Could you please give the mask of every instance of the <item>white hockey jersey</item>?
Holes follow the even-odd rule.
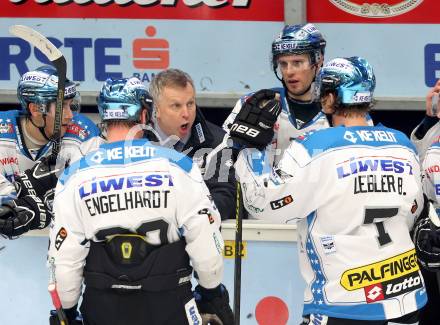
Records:
[[[430,201],[432,201],[435,209],[438,215],[440,215],[440,143],[438,139],[425,151],[425,158],[423,164],[423,170],[424,174],[423,183],[425,193]]]
[[[432,144],[439,141],[440,137],[440,122],[438,122],[432,126],[426,133],[423,138],[419,139],[415,136],[416,131],[420,125],[420,124],[413,130],[410,137],[416,148],[420,158],[420,162],[422,166],[428,149],[431,145]]]
[[[327,117],[323,112],[319,112],[312,120],[303,125],[298,126],[296,119],[292,115],[288,105],[285,88],[273,88],[271,89],[281,94],[280,95],[282,110],[274,127],[274,137],[271,144],[267,146],[266,150],[267,158],[267,163],[274,166],[279,162],[284,152],[289,146],[290,142],[304,135],[309,132],[330,127]],[[223,128],[228,132],[243,104],[253,93],[251,93],[239,99],[234,107],[232,111],[223,124]],[[249,218],[259,218],[257,214],[255,214],[250,208],[249,213]],[[368,123],[373,126],[373,122],[368,115]]]
[[[398,131],[380,126],[337,127],[315,131],[290,145],[276,169],[269,168],[264,163],[264,155],[260,152],[245,151],[241,153],[235,167],[242,184],[245,207],[259,218],[264,220],[287,223],[298,221],[300,268],[307,285],[304,297],[304,314],[321,314],[339,318],[378,320],[396,318],[421,308],[426,303],[427,298],[414,247],[409,232],[415,218],[423,209],[423,197],[418,158],[414,147],[407,137]]]
[[[222,249],[224,244],[220,231],[220,216],[213,207],[211,197],[198,168],[191,159],[173,150],[152,145],[146,140],[140,139],[127,142],[117,142],[100,145],[99,150],[90,153],[69,167],[60,178],[57,186],[54,203],[54,211],[56,218],[50,232],[49,262],[53,261],[56,267],[56,277],[59,294],[64,308],[70,308],[77,303],[80,295],[83,278],[83,270],[89,247],[85,242],[91,240],[98,241],[97,234],[102,230],[106,230],[107,235],[114,227],[116,232],[122,228],[137,233],[149,226],[156,225],[154,229],[146,233],[140,233],[151,245],[160,245],[167,241],[171,243],[184,238],[186,242],[186,248],[192,264],[199,277],[198,281],[204,288],[213,288],[220,284],[223,271]]]
[[[7,201],[15,197],[15,189],[12,184],[16,175],[34,166],[35,162],[51,153],[52,143],[50,142],[44,146],[33,156],[24,145],[24,140],[19,120],[20,116],[19,111],[15,110],[0,112],[0,203]],[[99,135],[99,130],[95,124],[85,116],[80,114],[75,114],[62,140],[59,156],[69,160],[73,154],[77,151],[81,143]]]

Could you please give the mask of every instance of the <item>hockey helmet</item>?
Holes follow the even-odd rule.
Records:
[[[22,113],[27,114],[28,112],[28,107],[29,103],[41,104],[44,113],[47,113],[47,104],[56,101],[57,96],[58,76],[56,69],[51,66],[42,66],[33,71],[30,71],[22,75],[18,83],[17,91],[17,95],[21,105],[22,109],[21,108]],[[76,84],[68,79],[65,80],[65,88],[64,99],[75,99],[74,105],[71,105],[71,109],[75,111],[79,110],[79,93],[76,88]]]
[[[152,100],[144,84],[137,77],[132,77],[130,78],[115,79],[111,78],[106,80],[97,98],[98,109],[102,121],[117,120],[140,122],[140,114],[143,107],[148,109],[149,116],[151,116]]]
[[[309,23],[308,24],[290,25],[285,26],[284,28],[277,38],[272,42],[272,59],[273,69],[276,70],[278,64],[277,61],[279,55],[288,54],[301,54],[310,53],[311,64],[316,64],[324,53],[326,42],[321,33],[313,24]]]
[[[330,61],[322,67],[317,78],[317,82],[320,88],[320,95],[322,96],[329,91],[334,91],[337,96],[337,102],[346,105],[354,105],[367,103],[371,103],[373,100],[373,94],[376,83],[375,76],[372,67],[364,58],[358,57],[351,57],[347,58],[336,58]]]

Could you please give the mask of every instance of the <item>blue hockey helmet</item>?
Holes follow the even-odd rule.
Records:
[[[28,107],[29,103],[42,104],[43,113],[47,113],[46,108],[46,104],[56,101],[57,96],[58,76],[56,69],[51,66],[43,66],[31,71],[30,71],[22,75],[18,83],[17,94],[19,100],[22,107],[22,113],[27,114],[28,112]],[[79,94],[76,89],[76,83],[66,79],[65,84],[65,90],[64,99],[69,99],[76,98],[79,103]],[[78,103],[78,106],[71,106],[72,110],[76,110],[80,108]]]
[[[342,58],[336,58],[330,61],[322,67],[318,76],[317,81],[320,88],[321,96],[327,92],[332,91],[336,93],[338,102],[345,105],[354,105],[367,103],[371,103],[373,100],[373,94],[376,83],[374,72],[370,64],[363,58],[354,56],[356,57]]]
[[[290,54],[305,54],[310,53],[311,64],[317,63],[323,55],[325,50],[326,42],[321,33],[313,24],[309,23],[308,24],[290,25],[285,26],[284,28],[277,38],[272,42],[272,59],[273,69],[276,70],[278,64],[277,59],[279,55]]]
[[[151,116],[152,100],[145,85],[136,77],[129,78],[115,79],[111,78],[107,79],[104,83],[97,99],[98,108],[101,119],[103,122],[113,120],[121,120],[139,122],[141,111],[143,107],[147,108],[150,117]]]

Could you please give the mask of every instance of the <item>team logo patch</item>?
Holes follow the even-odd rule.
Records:
[[[74,135],[78,137],[83,140],[89,135],[89,132],[77,124],[69,124],[67,128],[66,133]]]
[[[59,250],[61,246],[67,237],[67,232],[64,227],[61,227],[56,236],[55,240],[55,244],[54,244],[56,249]]]
[[[291,195],[289,195],[275,201],[271,201],[270,203],[272,210],[276,210],[281,208],[293,202],[293,199]]]
[[[336,245],[335,245],[333,236],[322,236],[320,239],[324,252],[326,255],[331,254],[336,252]]]
[[[390,258],[367,265],[348,270],[343,273],[340,280],[341,286],[350,291],[359,289],[376,284],[395,280],[400,282],[403,277],[413,273],[419,270],[415,249],[412,249],[408,251]]]
[[[9,123],[0,123],[0,133],[2,134],[13,133],[13,124]]]
[[[396,16],[403,14],[412,10],[422,3],[423,0],[377,0],[373,1],[359,0],[330,0],[330,2],[341,10],[357,16],[371,18],[386,18]]]

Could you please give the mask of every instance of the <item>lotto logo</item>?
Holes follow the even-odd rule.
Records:
[[[422,280],[418,272],[414,272],[404,277],[386,282],[383,283],[383,287],[386,289],[384,294],[385,298],[389,298],[397,296],[407,292],[413,291],[416,289],[423,287]]]
[[[367,303],[371,303],[377,301],[382,300],[384,299],[384,295],[381,282],[380,283],[365,287],[364,289],[366,300]]]

